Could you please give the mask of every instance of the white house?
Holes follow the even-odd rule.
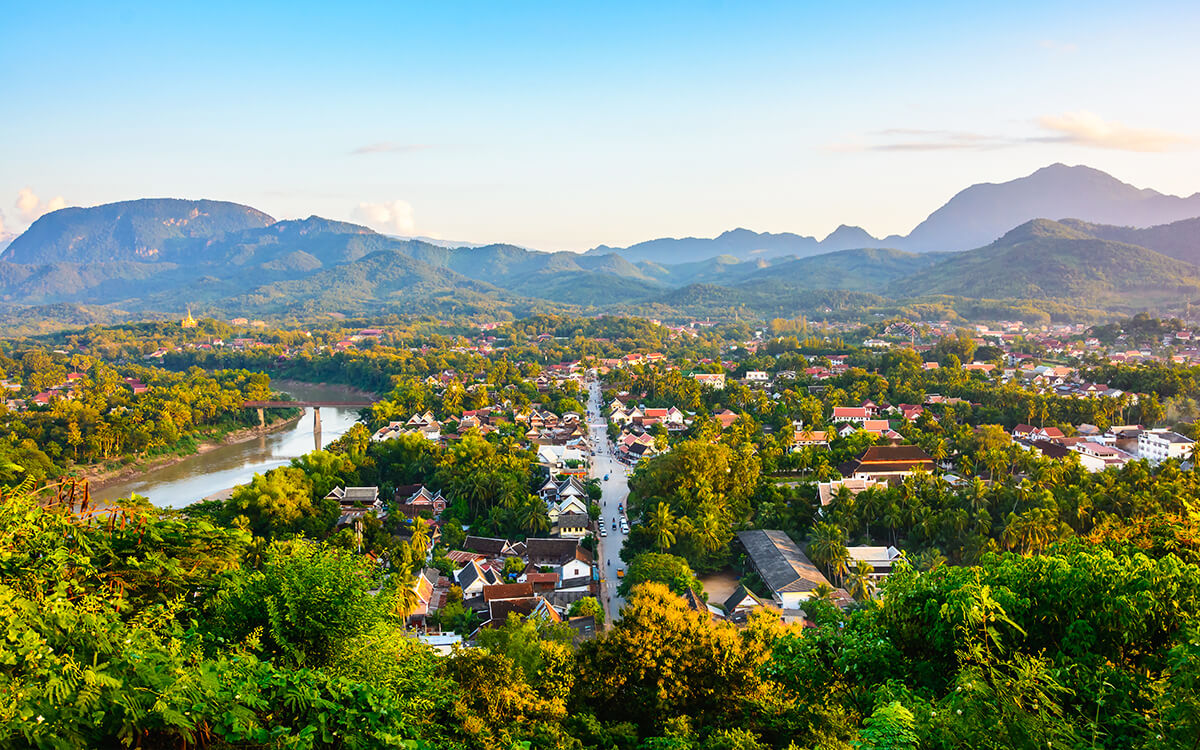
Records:
[[[1190,458],[1193,440],[1174,432],[1166,430],[1149,430],[1141,432],[1138,436],[1138,456],[1155,463],[1174,458],[1181,459]]]
[[[895,562],[900,558],[901,554],[899,550],[892,546],[875,546],[862,545],[858,546],[847,547],[847,552],[850,559],[849,567],[853,571],[855,562],[863,562],[869,564],[873,570],[870,577],[875,580],[881,580],[889,575]]]

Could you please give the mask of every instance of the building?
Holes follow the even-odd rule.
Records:
[[[423,485],[419,484],[399,487],[395,490],[394,499],[395,510],[411,518],[415,518],[423,516],[437,517],[446,509],[448,502],[440,491],[432,492]]]
[[[818,482],[817,486],[821,507],[827,506],[843,487],[854,496],[865,490],[878,486],[882,489],[886,484],[885,482],[867,478],[869,479],[845,479],[826,482]]]
[[[802,552],[785,532],[778,530],[752,530],[738,532],[738,537],[748,554],[751,564],[765,584],[771,591],[776,605],[784,609],[797,609],[802,602],[810,598],[817,587],[830,584],[811,561]]]
[[[1192,446],[1194,441],[1180,434],[1166,430],[1145,430],[1138,435],[1137,451],[1139,457],[1156,463],[1169,459],[1186,459],[1191,457]]]
[[[863,407],[834,407],[830,422],[834,423],[847,422],[861,425],[867,421],[869,417],[867,409]]]
[[[918,446],[899,446],[888,445],[869,447],[860,457],[840,465],[839,470],[845,478],[888,480],[901,479],[921,470],[931,472],[935,469],[933,459]]]
[[[360,519],[369,513],[373,513],[381,517],[385,515],[377,486],[370,487],[336,487],[324,498],[336,500],[339,504],[341,512],[337,523],[338,527],[348,525]]]
[[[1084,441],[1073,444],[1070,449],[1078,454],[1080,465],[1090,472],[1102,471],[1110,467],[1119,468],[1132,459],[1130,455],[1114,447],[1088,441]]]
[[[870,565],[873,569],[870,577],[875,580],[881,580],[889,575],[894,565],[901,556],[901,552],[893,546],[873,546],[861,545],[857,546],[847,547],[847,552],[850,559],[849,566],[852,571],[856,562],[862,562]]]

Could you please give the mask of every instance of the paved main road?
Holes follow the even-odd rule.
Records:
[[[598,563],[601,567],[601,597],[608,623],[616,620],[624,603],[617,595],[617,587],[620,581],[616,570],[626,565],[618,556],[626,537],[620,530],[620,520],[623,515],[618,513],[618,504],[625,504],[628,495],[627,468],[613,457],[612,442],[608,439],[604,405],[600,399],[600,387],[597,381],[589,385],[588,421],[596,454],[593,460],[592,475],[600,480],[602,489],[601,513],[608,536],[599,538]],[[613,521],[617,521],[617,529],[612,528]]]

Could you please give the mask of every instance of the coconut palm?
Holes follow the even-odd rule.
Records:
[[[865,601],[873,599],[877,584],[871,576],[875,570],[870,564],[860,560],[856,562],[851,575],[849,593],[859,601]]]
[[[810,600],[817,601],[822,601],[831,604],[833,603],[833,597],[835,590],[828,582],[821,582],[815,586],[810,595]]]
[[[648,518],[647,525],[660,551],[667,551],[675,542],[675,536],[674,531],[676,523],[669,506],[666,502],[660,501],[655,510]]]
[[[529,495],[526,500],[518,509],[518,524],[530,535],[548,531],[551,526],[544,502],[535,496]]]
[[[828,570],[831,576],[840,579],[847,569],[848,553],[846,549],[846,536],[844,530],[835,524],[828,522],[821,522],[815,526],[810,536],[809,552],[815,562]]]
[[[709,510],[700,517],[699,523],[694,528],[694,534],[704,550],[710,553],[716,552],[722,545],[722,525],[720,519],[715,511]]]

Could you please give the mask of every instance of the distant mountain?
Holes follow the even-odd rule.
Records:
[[[756,270],[745,278],[744,282],[777,280],[805,289],[836,289],[880,293],[884,292],[892,282],[904,278],[944,260],[946,255],[934,253],[919,254],[887,249],[852,249],[781,262]]]
[[[1090,235],[1104,239],[1142,246],[1171,257],[1200,266],[1200,218],[1192,218],[1171,223],[1143,228],[1114,226],[1090,223],[1072,219],[1065,219],[1061,223]]]
[[[957,253],[888,287],[889,296],[909,298],[930,295],[949,295],[974,298],[1067,300],[1089,308],[1117,307],[1138,308],[1177,304],[1182,300],[1200,298],[1200,268],[1142,247],[1097,238],[1065,224],[1040,218],[1017,227],[990,245],[975,250]]]
[[[843,249],[892,248],[917,252],[966,250],[991,243],[1012,228],[1033,219],[1069,217],[1102,224],[1147,227],[1200,216],[1200,192],[1185,198],[1133,187],[1101,171],[1089,167],[1053,164],[1021,178],[998,184],[984,183],[967,187],[926,218],[908,236],[894,235],[879,240],[860,228],[843,225],[822,240],[790,233],[772,234],[740,229],[730,230],[714,238],[661,238],[618,249],[602,245],[588,252],[594,254],[617,253],[633,261],[647,261],[665,265],[697,262],[725,254],[743,260],[791,255],[805,257]]]
[[[631,261],[646,261],[664,264],[674,264],[701,261],[720,255],[730,255],[742,260],[760,257],[771,257],[785,255],[801,256],[815,254],[821,251],[822,245],[813,237],[786,233],[776,234],[755,232],[740,228],[725,232],[715,238],[664,238],[647,241],[624,248],[615,248],[602,245],[588,251],[589,255],[617,253]]]
[[[1200,218],[1143,228],[1095,223],[1078,219],[1026,221],[978,249],[952,254],[859,246],[874,240],[860,228],[842,226],[823,239],[735,230],[713,239],[655,240],[635,252],[544,253],[502,244],[453,248],[380,234],[363,226],[316,217],[278,222],[250,207],[214,201],[148,200],[53,212],[41,218],[0,257],[0,321],[31,328],[39,308],[64,323],[88,319],[121,319],[151,312],[178,314],[188,305],[199,313],[299,314],[408,312],[443,314],[513,311],[631,311],[655,315],[784,315],[838,313],[860,306],[891,309],[907,300],[940,296],[963,299],[1054,301],[1055,309],[1176,310],[1200,293]],[[670,264],[653,258],[670,257],[680,249],[699,258]],[[704,257],[718,244],[734,251]]]
[[[1126,184],[1103,172],[1089,167],[1054,164],[1025,177],[998,184],[976,184],[961,191],[917,226],[906,238],[889,237],[886,245],[916,251],[954,251],[977,247],[993,242],[1010,229],[1033,219],[1049,217],[1056,219],[1068,217],[1105,224],[1147,227],[1200,216],[1200,192],[1184,198]]]
[[[82,263],[134,261],[141,262],[162,260],[189,251],[205,240],[222,234],[266,227],[275,221],[272,217],[255,209],[234,203],[207,200],[143,199],[86,208],[66,208],[43,215],[9,245],[1,259],[13,263],[42,264],[65,262]]]

